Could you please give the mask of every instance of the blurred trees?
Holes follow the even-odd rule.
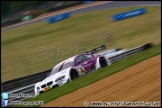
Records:
[[[15,12],[29,8],[32,8],[36,6],[41,5],[50,1],[1,1],[1,16],[2,16],[14,13]]]
[[[55,11],[69,7],[82,4],[84,2],[80,1],[1,1],[1,27],[4,27],[13,24],[23,21],[24,18],[29,18],[31,17],[32,19],[42,14]]]
[[[76,1],[1,1],[1,16],[7,16],[5,15],[13,14],[13,13],[25,10],[35,9],[39,7],[41,5],[46,5],[44,6],[50,8],[48,7],[51,3],[51,5],[54,3],[63,2],[63,5],[69,4],[74,2],[78,2]]]

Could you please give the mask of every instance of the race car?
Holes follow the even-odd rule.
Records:
[[[56,65],[52,70],[49,76],[42,81],[35,84],[34,91],[36,96],[43,92],[44,92],[52,88],[54,88],[58,86],[62,86],[62,85],[75,79],[81,77],[86,74],[90,72],[93,72],[99,69],[107,66],[111,64],[111,60],[110,62],[105,55],[104,57],[104,54],[93,54],[98,51],[106,48],[105,46],[101,46],[101,47],[92,50],[92,51],[77,55],[63,61]],[[118,51],[116,50],[111,50],[105,53],[110,53],[112,56],[112,52],[114,54],[117,54]]]

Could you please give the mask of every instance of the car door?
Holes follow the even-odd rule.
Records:
[[[95,57],[91,54],[86,54],[86,57],[88,61],[90,66],[91,66],[91,69],[95,66],[96,62],[96,61]]]
[[[90,71],[92,66],[91,59],[87,57],[89,56],[87,54],[83,54],[85,55],[82,55],[82,63],[81,64],[86,71]]]
[[[76,67],[77,65],[79,69],[80,67],[80,72],[83,73],[89,71],[90,69],[89,70],[90,66],[89,67],[88,62],[86,58],[86,56],[82,55],[81,55],[77,57],[76,60]]]

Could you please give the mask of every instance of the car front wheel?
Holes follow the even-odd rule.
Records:
[[[70,79],[73,80],[79,78],[79,77],[78,73],[74,70],[71,70],[70,75]]]

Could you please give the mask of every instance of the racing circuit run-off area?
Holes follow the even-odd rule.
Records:
[[[128,102],[133,102],[137,107],[138,105],[147,106],[161,106],[161,94],[160,90],[161,86],[160,82],[161,78],[160,76],[161,68],[161,55],[157,55],[159,56],[156,56],[141,62],[135,65],[125,69],[109,77],[105,78],[85,87],[79,89],[74,92],[68,94],[54,100],[48,103],[43,105],[43,107],[64,106],[99,106],[100,104],[111,107],[112,106],[123,105],[119,102],[127,102],[127,105],[132,105]],[[106,101],[109,104],[105,104]],[[140,102],[138,103],[135,104],[135,102]]]

